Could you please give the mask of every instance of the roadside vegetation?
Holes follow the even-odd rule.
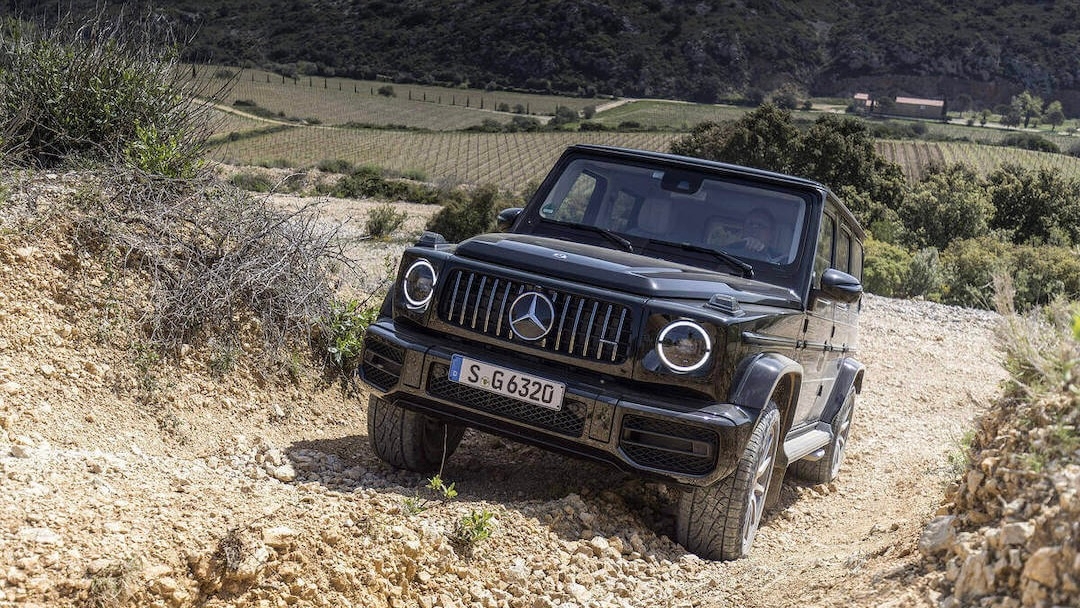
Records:
[[[113,270],[108,288],[124,295],[116,304],[141,318],[139,343],[151,344],[155,357],[210,345],[226,355],[253,341],[272,363],[299,349],[311,349],[316,358],[339,364],[333,353],[337,284],[357,278],[335,230],[319,223],[316,201],[289,212],[276,207],[267,199],[214,180],[203,157],[210,116],[196,98],[215,92],[191,89],[176,49],[179,42],[157,27],[158,21],[135,14],[115,20],[67,21],[48,31],[26,22],[4,21],[0,41],[7,62],[0,72],[0,148],[7,173],[43,169],[81,171],[84,185],[59,208],[35,208],[24,214],[9,213],[5,221],[16,223],[13,239],[31,241],[47,233],[70,242],[78,256],[101,260]],[[123,293],[133,281],[147,286],[144,293]]]
[[[1075,372],[1080,360],[1080,306],[1060,299],[1024,315],[1011,310],[1012,287],[1006,274],[997,276],[997,302],[1005,316],[999,335],[1006,354],[1005,364],[1011,376],[1002,396],[994,401],[978,423],[965,452],[965,465],[945,497],[949,512],[933,521],[923,539],[924,572],[952,605],[1074,606],[1080,602],[1077,584],[1077,520],[1080,516],[1080,468],[1076,463],[1080,442],[1080,403]]]

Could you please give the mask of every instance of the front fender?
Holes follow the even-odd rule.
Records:
[[[768,403],[769,399],[775,395],[784,402],[778,402],[777,406],[783,417],[797,398],[804,368],[797,362],[785,356],[774,353],[760,353],[741,362],[736,372],[732,390],[729,395],[729,402],[749,409],[760,410]]]

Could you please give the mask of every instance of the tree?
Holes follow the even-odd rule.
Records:
[[[1038,120],[1042,115],[1043,101],[1041,97],[1033,95],[1028,91],[1024,91],[1019,95],[1014,97],[1011,104],[1019,113],[1023,120],[1024,128],[1028,128],[1032,119]]]
[[[900,212],[900,217],[907,231],[909,244],[919,248],[932,247],[943,251],[955,239],[965,239],[978,237],[988,234],[990,222],[994,209],[985,184],[972,167],[961,164],[954,164],[946,167],[933,169],[915,185],[905,200]]]
[[[951,105],[960,115],[962,117],[964,113],[972,108],[973,101],[970,95],[966,94],[958,94],[953,100]]]
[[[701,123],[695,126],[689,134],[674,141],[670,147],[673,153],[745,165],[780,172],[790,172],[799,135],[790,113],[768,103],[746,114],[736,122],[726,125],[710,122]]]
[[[1047,169],[1031,170],[1010,164],[1002,166],[988,177],[989,191],[994,210],[990,225],[991,229],[999,229],[1009,235],[1015,244],[1044,244],[1068,246],[1080,243],[1080,185],[1074,181],[1067,180],[1056,170]]]
[[[885,210],[896,210],[900,208],[907,185],[900,166],[885,159],[877,153],[872,134],[864,121],[848,117],[827,114],[818,118],[799,140],[792,165],[792,173],[820,181],[837,192],[844,186],[868,197],[870,204],[867,208],[851,207],[862,224],[868,226],[879,220],[892,219],[893,215]]]
[[[1052,125],[1052,130],[1056,130],[1056,127],[1064,123],[1065,118],[1062,107],[1061,102],[1057,100],[1054,100],[1047,105],[1044,115],[1045,121]]]
[[[858,120],[830,114],[823,115],[802,135],[795,126],[790,113],[771,104],[765,104],[733,123],[725,125],[708,122],[695,126],[690,134],[674,141],[670,149],[673,153],[728,162],[797,175],[820,181],[844,197],[852,211],[865,227],[878,222],[894,222],[905,191],[906,182],[899,166],[886,160],[876,152],[872,135],[864,123]]]

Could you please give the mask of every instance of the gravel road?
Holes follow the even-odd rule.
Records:
[[[918,535],[939,508],[962,437],[1005,377],[994,336],[997,315],[921,302],[865,297],[860,352],[868,370],[843,473],[834,484],[812,487],[786,482],[779,509],[767,514],[750,558],[728,563],[704,562],[671,542],[675,494],[598,465],[576,461],[471,431],[442,475],[460,494],[443,501],[423,489],[425,479],[389,470],[371,454],[365,434],[366,395],[351,393],[310,369],[294,381],[266,373],[241,354],[234,372],[216,377],[209,357],[195,350],[174,361],[147,362],[132,356],[131,336],[103,323],[107,299],[99,290],[108,268],[74,268],[63,240],[0,235],[0,525],[0,606],[483,606],[487,607],[614,606],[933,606],[937,595],[919,583]],[[489,513],[491,537],[476,544],[471,556],[454,540],[457,523],[469,513]],[[396,254],[396,246],[372,244],[375,258]]]

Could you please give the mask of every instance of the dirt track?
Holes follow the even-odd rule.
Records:
[[[865,298],[860,354],[868,369],[844,472],[831,486],[785,485],[779,510],[767,514],[750,558],[730,563],[704,563],[670,541],[674,494],[607,469],[471,432],[443,475],[461,494],[411,514],[425,480],[386,469],[367,448],[363,396],[348,395],[312,374],[293,385],[248,368],[242,358],[233,373],[215,379],[207,358],[194,353],[177,363],[135,361],[120,328],[102,339],[102,269],[74,274],[68,257],[56,243],[8,236],[0,250],[0,577],[0,605],[317,606],[932,606],[934,597],[918,582],[916,541],[953,477],[950,461],[972,419],[1005,378],[992,337],[995,315],[919,302]],[[456,521],[472,510],[493,513],[492,534],[468,559],[450,541]],[[149,401],[135,389],[149,377],[157,383]]]

